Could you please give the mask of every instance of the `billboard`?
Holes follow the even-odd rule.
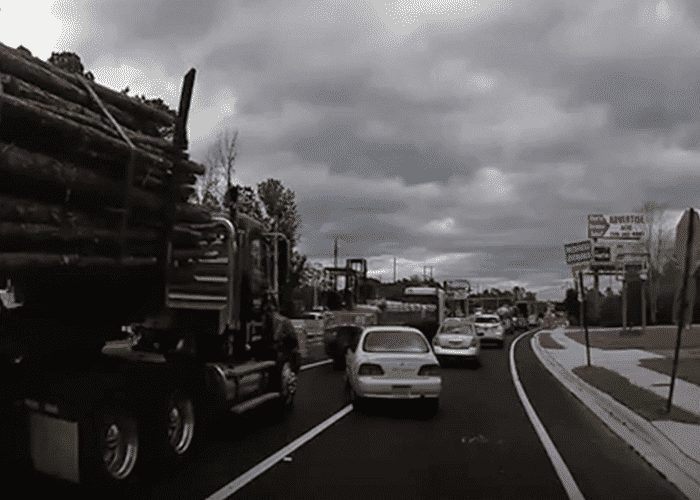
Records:
[[[640,240],[646,235],[646,224],[644,214],[634,213],[629,214],[594,214],[588,215],[588,238],[597,239]]]

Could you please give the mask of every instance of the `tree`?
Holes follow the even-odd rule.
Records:
[[[230,128],[220,133],[215,141],[207,151],[204,162],[206,169],[204,175],[200,176],[195,186],[195,201],[199,203],[214,209],[222,209],[224,197],[232,183],[235,162],[238,151],[238,131]]]
[[[291,189],[284,187],[280,181],[276,179],[269,178],[259,183],[257,187],[257,193],[269,223],[280,232],[285,235],[289,242],[291,247],[295,246],[297,241],[300,222],[295,198],[295,194]]]
[[[563,301],[567,316],[571,324],[578,324],[579,312],[579,305],[578,294],[576,290],[572,288],[566,289],[566,295],[564,301]]]
[[[657,323],[657,315],[659,307],[659,297],[661,289],[661,282],[666,264],[670,261],[672,248],[672,238],[671,229],[664,225],[664,217],[668,206],[652,201],[648,201],[639,209],[645,215],[646,229],[646,235],[643,241],[644,247],[648,255],[648,282],[647,291],[651,323]]]

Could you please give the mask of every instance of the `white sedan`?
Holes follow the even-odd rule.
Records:
[[[477,314],[475,317],[474,322],[478,336],[480,340],[481,344],[492,342],[496,343],[499,347],[503,347],[504,343],[504,334],[505,332],[499,316],[494,314]]]
[[[356,407],[360,407],[369,399],[400,399],[420,400],[431,415],[438,411],[441,382],[439,365],[425,336],[415,328],[396,326],[372,326],[364,329],[354,350],[348,351],[346,368],[349,396],[351,401]]]
[[[479,363],[480,349],[480,342],[477,336],[474,324],[470,323],[465,320],[458,320],[455,318],[448,318],[443,323],[438,330],[432,341],[434,352],[441,364],[445,361],[459,359],[470,361],[476,365]]]

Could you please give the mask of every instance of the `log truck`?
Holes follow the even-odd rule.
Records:
[[[171,144],[138,131],[138,117],[164,117],[138,101],[0,45],[0,309],[0,467],[30,467],[39,473],[109,492],[129,491],[152,470],[185,460],[201,439],[206,425],[221,415],[234,416],[262,407],[281,416],[291,409],[296,389],[299,364],[298,344],[292,324],[278,311],[278,290],[287,278],[290,247],[279,233],[270,232],[263,223],[239,211],[234,188],[224,211],[199,210],[197,218],[178,187],[177,176],[189,179],[196,166],[186,158],[186,126],[194,79],[194,69],[186,75]],[[120,169],[115,170],[106,149],[120,156]],[[109,198],[126,178],[124,197]],[[142,244],[128,238],[155,234]],[[183,247],[183,237],[195,242]],[[125,130],[127,118],[134,128]],[[148,222],[151,229],[138,229]]]

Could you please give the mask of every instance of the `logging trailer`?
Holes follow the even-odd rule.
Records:
[[[278,312],[278,289],[287,278],[290,247],[279,233],[270,233],[262,223],[237,211],[234,188],[225,212],[215,213],[189,203],[193,183],[204,168],[188,159],[186,127],[194,79],[194,69],[185,76],[178,113],[166,112],[0,44],[0,445],[4,451],[1,466],[28,466],[43,474],[111,492],[130,491],[151,471],[186,459],[201,439],[206,424],[223,415],[237,415],[263,407],[282,417],[293,404],[299,365],[298,343],[291,322]]]

